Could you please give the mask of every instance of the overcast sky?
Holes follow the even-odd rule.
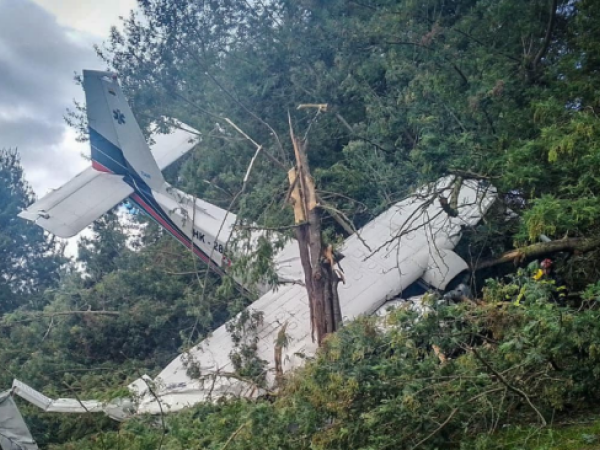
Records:
[[[108,36],[111,25],[119,25],[119,16],[126,16],[135,5],[135,0],[0,0],[0,147],[18,148],[27,179],[39,197],[43,196],[49,189],[58,187],[90,164],[79,155],[89,153],[88,145],[75,142],[75,133],[65,124],[64,117],[67,108],[72,106],[74,99],[83,100],[83,90],[73,82],[74,75],[85,69],[105,69],[104,64],[99,61],[93,49],[93,44],[101,44]]]
[[[26,177],[39,199],[51,189],[57,188],[90,164],[81,155],[89,155],[88,144],[75,142],[76,133],[66,125],[64,118],[67,108],[72,107],[74,99],[81,101],[85,98],[81,87],[75,84],[74,75],[85,69],[106,69],[95,55],[93,44],[101,44],[108,37],[111,25],[120,25],[119,16],[128,16],[130,10],[135,7],[135,0],[0,0],[0,148],[18,148]],[[68,239],[67,254],[76,255],[76,238]]]

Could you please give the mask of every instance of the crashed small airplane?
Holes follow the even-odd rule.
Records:
[[[192,134],[184,133],[178,145],[149,147],[121,90],[116,76],[110,72],[84,71],[83,84],[86,95],[92,166],[63,186],[19,213],[21,217],[34,221],[48,231],[60,237],[74,236],[107,211],[127,198],[220,274],[225,274],[236,255],[228,253],[228,243],[235,234],[236,215],[177,190],[166,182],[161,171],[195,146]],[[457,276],[468,270],[468,264],[452,251],[459,241],[463,228],[475,226],[494,202],[497,192],[489,184],[474,180],[463,180],[459,183],[452,177],[445,177],[394,205],[344,241],[340,251],[345,282],[339,286],[339,299],[344,322],[381,311],[389,301],[400,298],[409,287],[417,282],[443,292]],[[236,348],[224,324],[192,349],[176,358],[154,379],[143,377],[129,385],[133,400],[107,404],[66,399],[53,400],[15,379],[12,391],[47,411],[70,412],[103,411],[119,421],[133,414],[173,411],[224,396],[259,396],[261,392],[248,382],[235,377],[230,355]],[[282,349],[281,370],[285,372],[302,365],[306,358],[315,354],[317,345],[312,341],[308,295],[302,283],[289,283],[261,287],[262,296],[248,308],[261,313],[262,319],[256,331],[258,342],[257,356],[267,362],[267,383],[273,387],[276,377],[274,353],[278,334],[284,329],[287,345]],[[297,241],[291,240],[275,257],[275,267],[280,281],[304,280]],[[449,214],[435,198],[454,198],[454,214]]]

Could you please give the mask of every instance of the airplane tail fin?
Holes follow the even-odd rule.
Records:
[[[163,190],[165,182],[160,169],[119,85],[116,75],[110,72],[85,70],[83,74],[83,85],[86,97],[86,104],[91,147],[92,164],[96,170],[125,176],[131,175],[137,183],[142,182],[154,190],[159,191]]]

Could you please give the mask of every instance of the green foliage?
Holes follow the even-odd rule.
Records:
[[[490,284],[483,306],[460,305],[434,307],[424,314],[402,308],[391,313],[384,322],[365,318],[347,326],[329,339],[313,361],[300,371],[289,377],[285,386],[273,400],[235,400],[199,405],[185,412],[165,416],[167,431],[162,448],[213,449],[284,449],[459,448],[497,448],[497,441],[514,442],[519,438],[524,448],[542,448],[529,446],[526,434],[546,442],[553,431],[535,431],[543,416],[547,422],[568,420],[574,409],[580,410],[598,401],[596,388],[600,374],[600,331],[596,325],[600,317],[599,305],[580,311],[558,307],[536,288],[539,282],[524,274],[511,282]],[[146,448],[157,448],[163,430],[140,418],[122,425],[118,434],[113,432],[103,434],[104,448],[99,435],[91,439],[61,446],[55,449]],[[581,433],[578,443],[588,445],[592,437]]]
[[[468,449],[486,450],[503,449],[552,450],[592,450],[597,448],[598,436],[600,429],[600,424],[596,419],[591,423],[587,420],[581,424],[570,420],[549,429],[541,429],[534,427],[518,426],[509,428],[493,436],[485,435],[479,436],[476,443],[464,447]]]
[[[193,256],[170,238],[154,243],[151,251],[109,248],[115,242],[122,242],[119,227],[103,229],[102,237],[94,242],[85,256],[87,264],[94,268],[93,274],[102,275],[92,279],[88,274],[72,273],[64,277],[59,288],[46,292],[46,306],[37,311],[18,311],[4,315],[0,324],[0,384],[8,387],[16,377],[52,397],[72,397],[105,399],[124,395],[123,387],[145,373],[152,375],[169,363],[181,350],[219,326],[246,305],[236,297],[225,297],[216,293],[215,275],[206,276],[204,270],[197,272]],[[95,415],[82,417],[47,414],[30,405],[24,405],[23,411],[39,445],[79,439],[93,431],[113,429],[116,425],[111,419]],[[115,311],[119,316],[69,315],[68,311],[88,311]],[[206,281],[209,286],[204,294],[200,284]],[[107,260],[107,251],[115,251],[115,255]],[[66,315],[52,316],[67,311]]]
[[[265,387],[266,383],[264,370],[268,362],[261,360],[257,357],[258,342],[259,338],[257,332],[259,328],[263,325],[262,312],[250,309],[246,309],[233,321],[226,324],[226,329],[230,333],[234,346],[234,351],[229,355],[237,374],[243,378],[250,380],[258,386]]]
[[[98,282],[102,279],[104,275],[116,270],[118,258],[126,247],[127,237],[120,223],[115,211],[110,211],[92,224],[92,228],[93,236],[89,238],[83,236],[78,243],[78,260],[83,263],[86,274],[89,276],[89,282],[93,284]]]

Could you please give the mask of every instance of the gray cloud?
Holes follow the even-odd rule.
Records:
[[[29,0],[0,0],[0,147],[18,147],[27,178],[41,196],[51,187],[57,187],[87,165],[79,155],[86,148],[76,144],[63,119],[67,108],[72,106],[73,99],[82,100],[83,94],[80,87],[74,83],[74,74],[85,68],[103,68],[103,64],[96,57],[92,45],[96,37],[58,25],[55,17]]]
[[[11,119],[0,121],[0,142],[2,142],[2,146],[12,148],[16,147],[20,148],[21,152],[31,149],[40,149],[37,153],[38,156],[42,154],[41,148],[61,142],[65,127],[60,121],[47,121],[39,118],[29,117],[24,117],[14,120]]]

